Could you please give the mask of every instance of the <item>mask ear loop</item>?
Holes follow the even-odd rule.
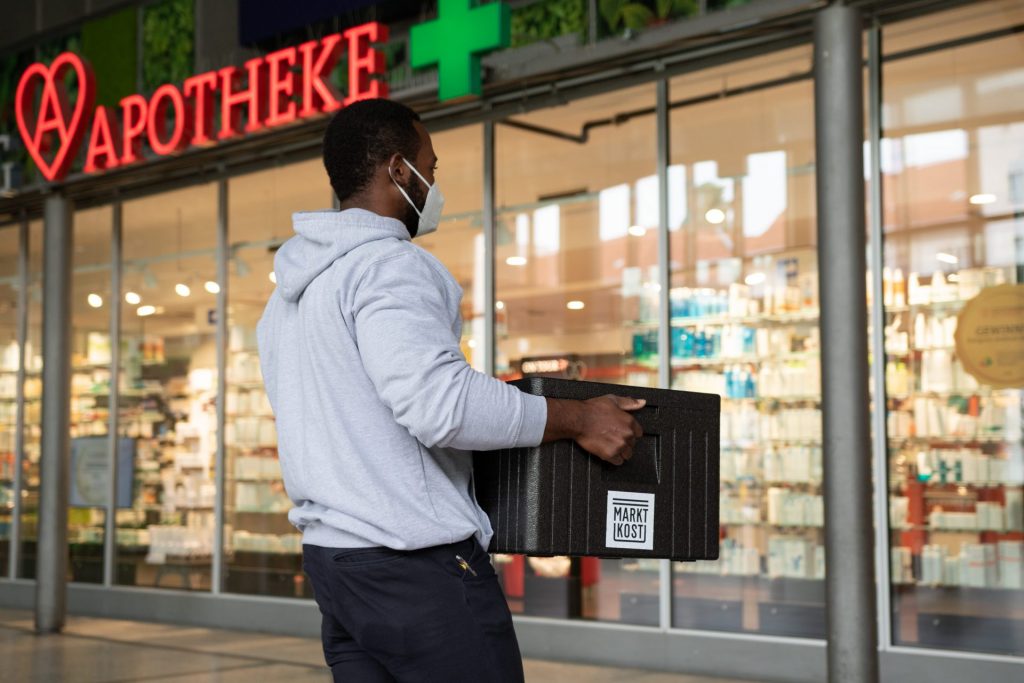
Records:
[[[416,212],[418,216],[422,215],[421,211],[416,206],[402,186],[394,179],[391,169],[389,165],[389,176],[407,201]],[[419,175],[415,168],[411,169]],[[408,166],[408,161],[403,160]]]

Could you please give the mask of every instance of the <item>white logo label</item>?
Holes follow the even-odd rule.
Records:
[[[643,493],[608,491],[606,535],[606,548],[625,548],[647,550],[653,550],[653,530],[655,495]]]

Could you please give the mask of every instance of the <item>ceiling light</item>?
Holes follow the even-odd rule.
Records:
[[[87,298],[88,304],[93,308],[98,308],[102,307],[103,303],[103,298],[99,295],[95,293],[90,293]]]
[[[191,290],[189,286],[183,283],[179,283],[175,285],[175,291],[179,296],[183,297],[187,297],[191,295]]]
[[[726,217],[724,212],[720,209],[716,208],[712,208],[705,213],[705,220],[709,223],[715,225],[723,223]]]
[[[755,286],[764,283],[766,280],[766,275],[762,272],[756,272],[750,274],[745,277],[744,282],[749,286]]]
[[[206,281],[204,285],[205,290],[211,294],[218,294],[221,289],[218,283],[214,281]]]
[[[996,202],[997,198],[994,194],[986,193],[981,193],[970,196],[969,203],[973,205],[981,205],[990,204]]]
[[[959,263],[959,259],[954,255],[940,252],[936,254],[937,260],[944,263],[955,265]]]
[[[277,283],[276,273],[272,270],[269,274],[269,279],[272,283],[276,285]]]
[[[136,311],[137,315],[141,317],[146,317],[154,314],[156,311],[155,307],[151,305],[145,305],[139,307]]]
[[[646,235],[647,231],[645,227],[638,225],[633,225],[628,230],[629,234],[636,237],[642,237]]]
[[[138,305],[141,301],[141,297],[138,293],[131,291],[125,293],[124,297],[126,302],[131,305]]]
[[[476,348],[478,342],[474,339],[469,339],[467,343],[468,347],[472,349]]]
[[[496,310],[500,311],[505,309],[505,303],[502,301],[496,301],[495,306]]]
[[[510,266],[517,267],[525,266],[527,263],[527,258],[520,256],[511,256],[506,259],[506,264]]]
[[[584,310],[585,306],[584,302],[576,300],[567,303],[567,308],[570,310]]]

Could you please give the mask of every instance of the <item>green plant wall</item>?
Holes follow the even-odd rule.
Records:
[[[162,0],[143,9],[143,87],[148,94],[164,83],[179,83],[194,73],[194,39],[195,29],[194,0]]]
[[[138,32],[137,9],[133,7],[87,22],[82,29],[82,56],[90,62],[96,76],[96,105],[117,106],[121,99],[137,91]]]
[[[549,40],[563,35],[576,34],[582,37],[586,34],[588,21],[587,12],[587,0],[543,0],[512,11],[511,21],[512,47],[517,47],[544,40]]]

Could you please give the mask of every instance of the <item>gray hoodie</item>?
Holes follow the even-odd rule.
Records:
[[[472,369],[460,351],[462,289],[437,258],[412,243],[403,223],[362,209],[296,213],[293,218],[296,235],[283,245],[274,259],[277,285],[258,326],[260,362],[279,437],[279,454],[286,491],[295,505],[288,518],[303,534],[303,543],[326,547],[384,546],[397,549],[414,549],[459,541],[474,535],[487,548],[493,530],[473,496],[471,451],[535,445],[541,443],[547,417],[546,402]]]

